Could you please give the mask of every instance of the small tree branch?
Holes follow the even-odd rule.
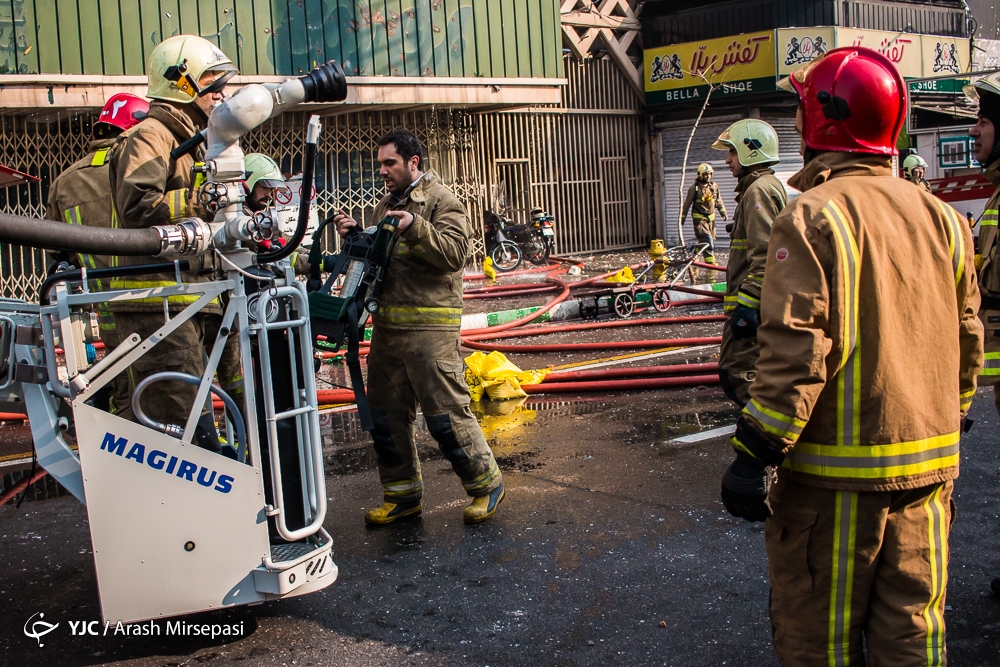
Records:
[[[684,204],[685,194],[684,189],[686,177],[686,171],[690,148],[694,137],[704,113],[709,103],[712,92],[719,86],[717,84],[713,85],[708,81],[703,72],[697,74],[709,87],[703,104],[688,138],[684,154],[682,165],[681,179],[678,191],[678,201],[679,205],[678,214],[678,232],[680,245],[684,245],[684,234],[683,230],[684,214]],[[695,74],[687,72],[690,75],[694,76]]]

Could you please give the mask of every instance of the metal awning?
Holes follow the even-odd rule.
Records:
[[[39,178],[6,166],[0,165],[0,187],[10,187],[34,181],[35,182],[39,181]]]

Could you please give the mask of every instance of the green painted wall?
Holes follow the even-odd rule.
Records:
[[[341,62],[350,76],[562,77],[562,49],[558,0],[0,0],[0,74],[62,73],[67,74],[141,75],[151,50],[163,38],[183,32],[199,34],[218,44],[238,65],[243,74],[296,75],[332,58]]]

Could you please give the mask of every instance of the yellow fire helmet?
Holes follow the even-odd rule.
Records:
[[[911,154],[904,159],[903,166],[903,170],[906,177],[911,179],[912,175],[912,170],[917,167],[921,167],[926,170],[927,166],[928,166],[925,160],[920,156],[916,154]]]
[[[981,78],[970,84],[963,86],[963,91],[965,95],[974,101],[978,100],[979,96],[979,91],[982,91],[1000,95],[1000,72],[994,72]]]
[[[707,174],[714,174],[714,169],[710,164],[706,163],[701,163],[697,168],[697,176],[701,177]]]
[[[255,185],[259,183],[269,189],[285,187],[285,180],[277,163],[268,156],[260,153],[252,153],[245,156],[244,160],[247,176],[246,180],[247,190],[252,191]]]
[[[222,90],[230,78],[237,74],[237,69],[223,51],[206,39],[193,35],[175,35],[157,45],[150,56],[148,67],[148,98],[190,104],[198,97]],[[219,73],[211,84],[201,88],[198,82],[206,72]]]
[[[740,164],[745,167],[766,163],[779,163],[778,150],[778,138],[772,126],[760,119],[745,119],[736,122],[726,129],[712,145],[713,149],[725,151],[732,149],[736,150]]]

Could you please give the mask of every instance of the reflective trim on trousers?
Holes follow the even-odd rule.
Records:
[[[791,470],[829,478],[874,480],[917,475],[953,467],[958,464],[960,431],[916,441],[895,444],[862,446],[828,445],[799,442],[786,456],[783,466]]]
[[[472,480],[462,482],[464,489],[468,492],[474,495],[476,491],[487,489],[500,473],[496,460],[492,460],[489,470]]]
[[[398,481],[383,483],[383,493],[385,498],[401,498],[411,496],[415,494],[421,494],[423,486],[422,482],[422,478],[418,477]]]
[[[835,496],[835,512],[828,634],[828,663],[830,667],[847,667],[850,663],[850,636],[852,595],[854,582],[854,557],[856,537],[857,502],[858,496],[857,492],[848,492],[836,491]]]
[[[931,598],[922,613],[927,629],[927,664],[931,666],[942,665],[945,641],[945,627],[943,615],[944,599],[947,582],[948,549],[947,530],[947,513],[941,498],[943,485],[939,485],[928,497],[924,504],[928,517],[928,535],[931,588]]]

